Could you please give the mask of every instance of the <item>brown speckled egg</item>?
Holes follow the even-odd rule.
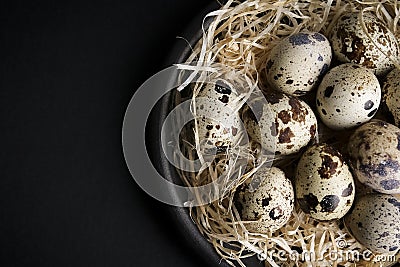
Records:
[[[387,106],[389,110],[392,114],[394,118],[395,122],[396,125],[399,126],[400,120],[400,70],[396,68],[390,72],[387,76],[384,85],[382,89],[383,93],[383,99]]]
[[[371,70],[356,64],[351,63],[347,63],[338,66],[330,70],[324,77],[318,88],[317,93],[316,102],[318,114],[325,125],[332,129],[339,130],[354,127],[370,120],[376,113],[380,104],[381,98],[381,88],[378,80]]]
[[[351,165],[355,175],[361,183],[369,186],[379,192],[391,194],[400,194],[400,129],[395,126],[380,120],[373,120],[359,127],[352,135],[349,140],[348,149],[351,161]]]
[[[356,200],[354,207],[345,218],[345,225],[349,232],[363,245],[373,252],[395,254],[400,247],[400,200],[391,195],[388,195],[376,193],[377,194],[367,194]]]
[[[271,50],[267,63],[266,71],[268,82],[277,90],[292,95],[303,95],[312,90],[316,85],[321,76],[328,70],[332,56],[331,47],[326,37],[319,33],[315,32],[300,32],[285,38]]]
[[[207,83],[200,91],[196,99],[196,111],[198,126],[198,134],[202,151],[206,153],[221,152],[225,152],[227,147],[233,146],[239,142],[240,134],[244,132],[244,128],[239,116],[239,112],[234,112],[237,107],[238,96],[230,87],[221,81],[217,81],[216,83]]]
[[[363,20],[370,38],[367,35],[364,31],[358,17],[360,13],[352,13],[346,14],[339,18],[332,30],[329,38],[331,42],[334,54],[340,62],[353,62],[374,70],[375,74],[380,75],[385,74],[393,68],[394,66],[388,57],[389,56],[393,59],[397,60],[399,56],[399,45],[394,35],[374,14],[366,12],[368,13],[364,13]]]
[[[270,92],[265,95],[268,102],[268,106],[261,107],[258,114],[253,114],[250,110],[245,108],[243,120],[246,126],[249,135],[252,139],[261,144],[262,148],[267,151],[274,152],[279,155],[286,155],[298,152],[303,147],[307,145],[310,141],[314,139],[317,129],[317,120],[311,108],[303,101],[295,97],[276,92]]]
[[[350,208],[353,202],[355,194],[354,180],[348,166],[343,159],[341,154],[334,148],[326,144],[317,144],[308,148],[301,157],[297,167],[295,179],[295,186],[296,198],[302,210],[314,218],[320,220],[327,220],[338,219],[344,216]]]
[[[289,219],[294,205],[294,194],[292,185],[289,179],[286,178],[283,171],[275,167],[270,168],[262,167],[254,174],[253,178],[258,178],[262,181],[256,191],[249,190],[250,180],[245,182],[237,191],[235,204],[243,221],[246,221],[245,225],[248,230],[259,233],[270,233],[275,231],[282,227]]]

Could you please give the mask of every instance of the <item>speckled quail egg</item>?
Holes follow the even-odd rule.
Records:
[[[349,140],[348,149],[354,174],[360,182],[382,193],[395,194],[400,194],[400,129],[395,126],[380,120],[373,120],[359,127],[351,136]]]
[[[244,224],[249,231],[260,233],[268,233],[273,232],[280,228],[289,220],[294,204],[294,194],[292,185],[289,179],[285,175],[283,171],[276,167],[266,168],[268,167],[262,167],[254,174],[253,179],[257,178],[262,181],[256,191],[250,190],[250,180],[246,181],[238,190],[236,194],[236,200],[235,204],[243,221],[251,221]]]
[[[217,80],[216,83],[207,83],[200,91],[196,99],[196,113],[198,125],[198,132],[201,148],[205,153],[220,152],[224,152],[226,148],[237,144],[240,138],[240,134],[245,130],[240,119],[239,112],[234,112],[237,108],[238,95],[227,85],[221,81]]]
[[[345,225],[349,232],[363,245],[373,252],[394,254],[400,247],[400,200],[392,195],[375,193],[365,195],[356,200],[353,208],[345,218]]]
[[[326,144],[315,144],[307,149],[301,157],[296,170],[295,181],[295,186],[296,198],[302,210],[314,218],[320,220],[327,220],[338,219],[344,216],[350,208],[353,202],[355,194],[354,180],[348,166],[339,152],[332,147]]]
[[[331,42],[334,54],[340,62],[353,62],[374,70],[375,74],[380,75],[384,74],[391,70],[394,66],[389,57],[393,59],[397,60],[399,56],[399,45],[394,35],[376,16],[371,13],[364,13],[363,19],[368,35],[364,31],[359,20],[359,13],[349,13],[340,17],[333,28],[329,37]]]
[[[311,108],[303,101],[296,97],[277,92],[270,92],[265,95],[268,102],[268,106],[260,107],[258,114],[254,114],[248,109],[244,109],[244,116],[243,120],[249,135],[252,139],[261,144],[263,150],[273,152],[276,154],[286,155],[298,152],[303,147],[310,143],[315,137],[317,129],[317,120]]]
[[[382,89],[383,93],[383,99],[392,115],[393,115],[395,122],[396,125],[399,126],[400,120],[400,70],[396,68],[395,68],[388,74],[385,81]]]
[[[380,104],[381,96],[381,88],[378,80],[371,70],[356,64],[351,63],[347,63],[338,66],[332,69],[325,75],[318,88],[317,93],[316,102],[318,114],[325,125],[332,129],[339,130],[354,127],[370,120],[376,113]]]
[[[301,32],[285,38],[271,50],[266,66],[266,72],[268,81],[275,89],[291,95],[303,95],[312,90],[316,85],[320,77],[327,71],[331,61],[332,56],[331,47],[326,37],[319,33],[315,32]]]

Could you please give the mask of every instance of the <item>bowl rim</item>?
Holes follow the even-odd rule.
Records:
[[[190,216],[188,207],[177,207],[168,205],[166,209],[173,222],[177,227],[185,244],[193,250],[208,266],[225,267],[231,267],[217,252],[211,244],[199,230],[197,226]],[[182,36],[191,36],[189,40],[189,44],[182,45],[182,41],[176,43],[168,58],[175,64],[185,62],[192,52],[192,49],[203,36],[203,28],[206,30],[214,19],[208,18],[204,20],[205,15],[212,11],[220,8],[222,6],[216,1],[212,1],[192,19],[184,31]],[[174,97],[173,92],[170,92],[161,99],[159,114],[153,125],[153,131],[155,131],[156,141],[153,146],[155,158],[154,163],[165,179],[176,184],[183,184],[174,166],[170,163],[163,153],[160,137],[162,123],[172,109],[172,101]],[[261,262],[255,257],[251,257],[243,260],[247,266],[260,266]],[[179,199],[176,191],[169,187],[172,198]]]
[[[196,225],[190,216],[188,208],[182,207],[168,206],[167,209],[175,225],[179,226],[178,228],[182,237],[184,237],[184,243],[189,247],[209,266],[229,267],[228,263],[222,260],[221,256],[216,252],[214,248],[200,232]],[[191,48],[200,40],[203,34],[203,30],[201,28],[201,24],[205,15],[211,11],[219,7],[216,2],[212,2],[194,18],[186,28],[184,32],[184,36],[191,36],[188,43],[183,49],[182,45],[176,44],[171,53],[174,63],[181,63],[185,62],[192,52]],[[158,164],[164,178],[169,181],[178,184],[182,182],[174,166],[171,165],[168,160],[163,154],[161,143],[158,144],[156,154],[160,159],[155,161]],[[171,106],[173,97],[173,93],[167,93],[169,94],[162,98],[161,106],[156,129],[157,133],[161,133],[162,122],[164,121],[172,108]],[[174,190],[170,190],[170,194],[175,198],[179,198]],[[210,25],[211,20],[207,20],[203,25],[205,29]]]

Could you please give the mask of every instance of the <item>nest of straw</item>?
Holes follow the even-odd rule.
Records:
[[[203,27],[203,36],[192,49],[192,53],[184,64],[178,65],[182,69],[199,73],[207,66],[218,63],[231,67],[238,73],[242,74],[249,89],[255,86],[262,89],[268,88],[264,78],[267,57],[272,48],[283,38],[303,30],[316,31],[328,36],[334,24],[341,15],[348,12],[373,12],[397,37],[400,14],[400,3],[394,0],[372,1],[330,0],[325,1],[313,0],[259,0],[237,1],[229,0],[220,9],[208,14],[205,19],[212,19],[208,27]],[[273,233],[265,234],[248,231],[240,218],[234,204],[235,190],[258,169],[256,148],[252,147],[242,152],[254,160],[249,169],[236,173],[235,183],[224,193],[224,197],[207,205],[197,206],[189,206],[190,216],[206,239],[210,242],[222,259],[232,266],[245,266],[243,259],[255,256],[265,262],[265,266],[392,266],[398,261],[398,255],[367,255],[368,261],[363,257],[349,261],[349,252],[366,252],[365,248],[348,234],[341,220],[322,222],[314,220],[304,213],[296,206],[289,221],[279,230]],[[179,172],[183,181],[189,186],[198,186],[213,182],[219,174],[227,170],[231,156],[228,149],[225,154],[220,155],[200,172]],[[199,140],[195,123],[186,128],[181,134],[181,150],[188,159],[198,159]],[[290,167],[299,155],[274,160],[273,166],[284,167],[290,179],[291,174]],[[176,100],[177,104],[184,100],[192,98],[193,106],[201,84],[195,84],[189,95],[177,94]],[[318,139],[325,141],[330,139],[329,130],[324,130],[323,125],[319,125]],[[357,194],[363,194],[369,190],[357,183]],[[191,82],[191,75],[180,89]],[[335,145],[341,147],[340,139]],[[335,255],[329,254],[334,251]]]

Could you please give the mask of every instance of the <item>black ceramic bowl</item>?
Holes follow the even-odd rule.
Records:
[[[167,116],[174,107],[174,90],[164,96],[153,109],[154,111],[150,115],[146,129],[146,135],[147,141],[151,140],[151,142],[146,142],[149,154],[154,165],[161,175],[166,179],[172,183],[182,185],[182,182],[174,166],[171,164],[163,153],[160,139],[161,128]],[[181,235],[181,238],[187,242],[187,248],[198,254],[208,266],[223,267],[229,267],[230,265],[221,260],[221,256],[217,254],[214,248],[199,231],[196,225],[191,219],[187,208],[179,207],[166,206],[165,207],[170,215],[171,219]],[[201,28],[204,16],[209,12],[219,8],[218,4],[214,2],[205,9],[200,12],[193,20],[183,35],[184,37],[188,38],[192,47],[199,41],[203,33]],[[181,41],[176,46],[168,57],[168,64],[173,63],[180,63],[185,61],[190,55],[191,51],[191,47]],[[255,257],[244,260],[247,267],[265,266],[263,262],[260,261]],[[176,199],[179,199],[177,192],[172,191],[168,192]],[[211,21],[206,21],[204,27],[206,28]]]
[[[160,140],[161,127],[165,119],[173,107],[174,91],[165,95],[153,109],[154,112],[151,113],[146,128],[146,144],[151,159],[156,168],[164,178],[176,184],[183,184],[174,166],[171,165],[163,153]],[[170,215],[183,239],[187,241],[187,246],[190,250],[194,251],[210,266],[227,267],[229,266],[225,261],[221,261],[221,257],[216,252],[213,247],[199,231],[196,225],[191,219],[187,208],[179,207],[174,207],[166,205]],[[202,31],[201,27],[204,16],[209,12],[220,7],[215,1],[202,11],[193,20],[183,35],[185,38],[190,37],[189,42],[193,47],[202,36]],[[181,40],[169,56],[169,62],[179,63],[185,61],[191,53],[190,47]],[[260,266],[264,265],[254,257],[245,261],[248,266]],[[207,27],[210,21],[206,21],[204,26]],[[172,191],[169,193],[176,196],[176,192]]]

